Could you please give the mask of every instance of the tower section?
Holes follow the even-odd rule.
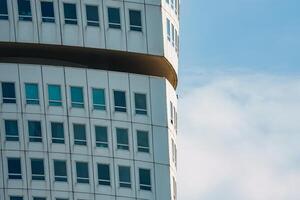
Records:
[[[133,199],[164,200],[176,200],[176,192],[177,150],[176,146],[177,124],[177,102],[176,89],[178,81],[179,29],[179,0],[0,0],[0,164],[0,199],[9,200],[129,200]]]

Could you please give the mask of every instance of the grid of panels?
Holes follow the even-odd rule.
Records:
[[[19,134],[19,141],[6,141],[6,131],[1,130],[1,150],[4,186],[7,196],[10,188],[33,188],[38,190],[26,195],[30,197],[38,195],[38,191],[49,191],[49,198],[55,199],[60,190],[66,193],[60,197],[71,199],[97,199],[97,195],[108,195],[102,199],[114,199],[119,197],[155,199],[155,163],[168,165],[169,161],[162,163],[154,158],[154,151],[152,130],[156,127],[164,127],[153,123],[151,105],[149,77],[137,75],[132,80],[127,73],[114,73],[110,77],[107,72],[101,71],[106,83],[105,89],[107,93],[107,109],[100,111],[106,114],[93,116],[92,95],[88,95],[91,84],[87,81],[100,79],[100,73],[93,77],[97,70],[47,67],[43,68],[36,66],[18,66],[19,76],[19,83],[15,83],[16,92],[21,94],[20,99],[16,98],[17,106],[21,109],[9,112],[1,107],[1,126],[7,120],[16,120]],[[5,165],[7,158],[20,158],[22,172],[22,180],[10,180],[8,170]],[[84,108],[75,108],[70,106],[69,91],[72,85],[84,88]],[[48,85],[60,85],[63,95],[62,106],[51,106],[46,94]],[[113,95],[108,94],[117,89],[123,89],[126,94],[126,105],[128,109],[125,113],[114,111]],[[111,185],[107,188],[100,184],[97,178],[97,168],[98,164],[108,164],[110,169]],[[54,161],[66,161],[66,169],[73,175],[67,176],[67,184],[56,183],[55,178],[65,178],[59,176],[55,177]],[[146,109],[146,114],[141,117],[135,113],[135,104],[132,100],[136,94],[145,94],[149,100]],[[127,166],[130,170],[132,188],[120,188],[120,178],[118,172],[119,166]],[[78,183],[78,176],[75,164],[79,162],[87,163],[88,172],[88,183]],[[84,125],[86,132],[86,145],[76,145],[74,126],[76,124]],[[128,131],[128,149],[118,149],[117,131],[119,127]],[[107,127],[107,147],[97,146],[96,127]],[[25,82],[38,86],[31,88],[38,88],[38,95],[34,98],[27,99]],[[52,134],[54,123],[61,123],[64,134],[64,142],[58,142],[62,138]],[[33,173],[30,162],[43,160],[44,172],[37,171]],[[150,170],[150,191],[147,179],[141,182],[139,170]],[[147,132],[149,136],[149,145],[145,144],[145,140],[138,141],[138,132]],[[39,125],[29,125],[29,122],[40,122]],[[140,83],[142,87],[134,89],[136,83]],[[34,132],[33,137],[30,141],[30,132]],[[57,72],[63,76],[54,76]],[[32,103],[38,99],[39,103]],[[29,75],[33,80],[28,80]],[[134,82],[137,78],[140,82]],[[40,131],[40,135],[35,133]]]

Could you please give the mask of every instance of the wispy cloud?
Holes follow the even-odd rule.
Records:
[[[179,199],[201,200],[300,200],[300,194],[300,81],[299,77],[274,75],[265,73],[259,74],[250,73],[200,74],[193,77],[198,83],[200,78],[205,77],[205,81],[198,85],[184,92],[183,98],[180,99],[180,114],[179,151]]]

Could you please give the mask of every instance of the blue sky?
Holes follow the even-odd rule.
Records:
[[[179,96],[180,127],[178,136],[179,154],[179,199],[200,200],[300,200],[300,144],[300,27],[300,0],[181,0],[181,41]]]

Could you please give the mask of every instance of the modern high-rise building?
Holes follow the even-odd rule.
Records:
[[[0,0],[0,200],[176,200],[176,167],[177,101],[176,88],[177,84],[179,33],[179,0]]]

